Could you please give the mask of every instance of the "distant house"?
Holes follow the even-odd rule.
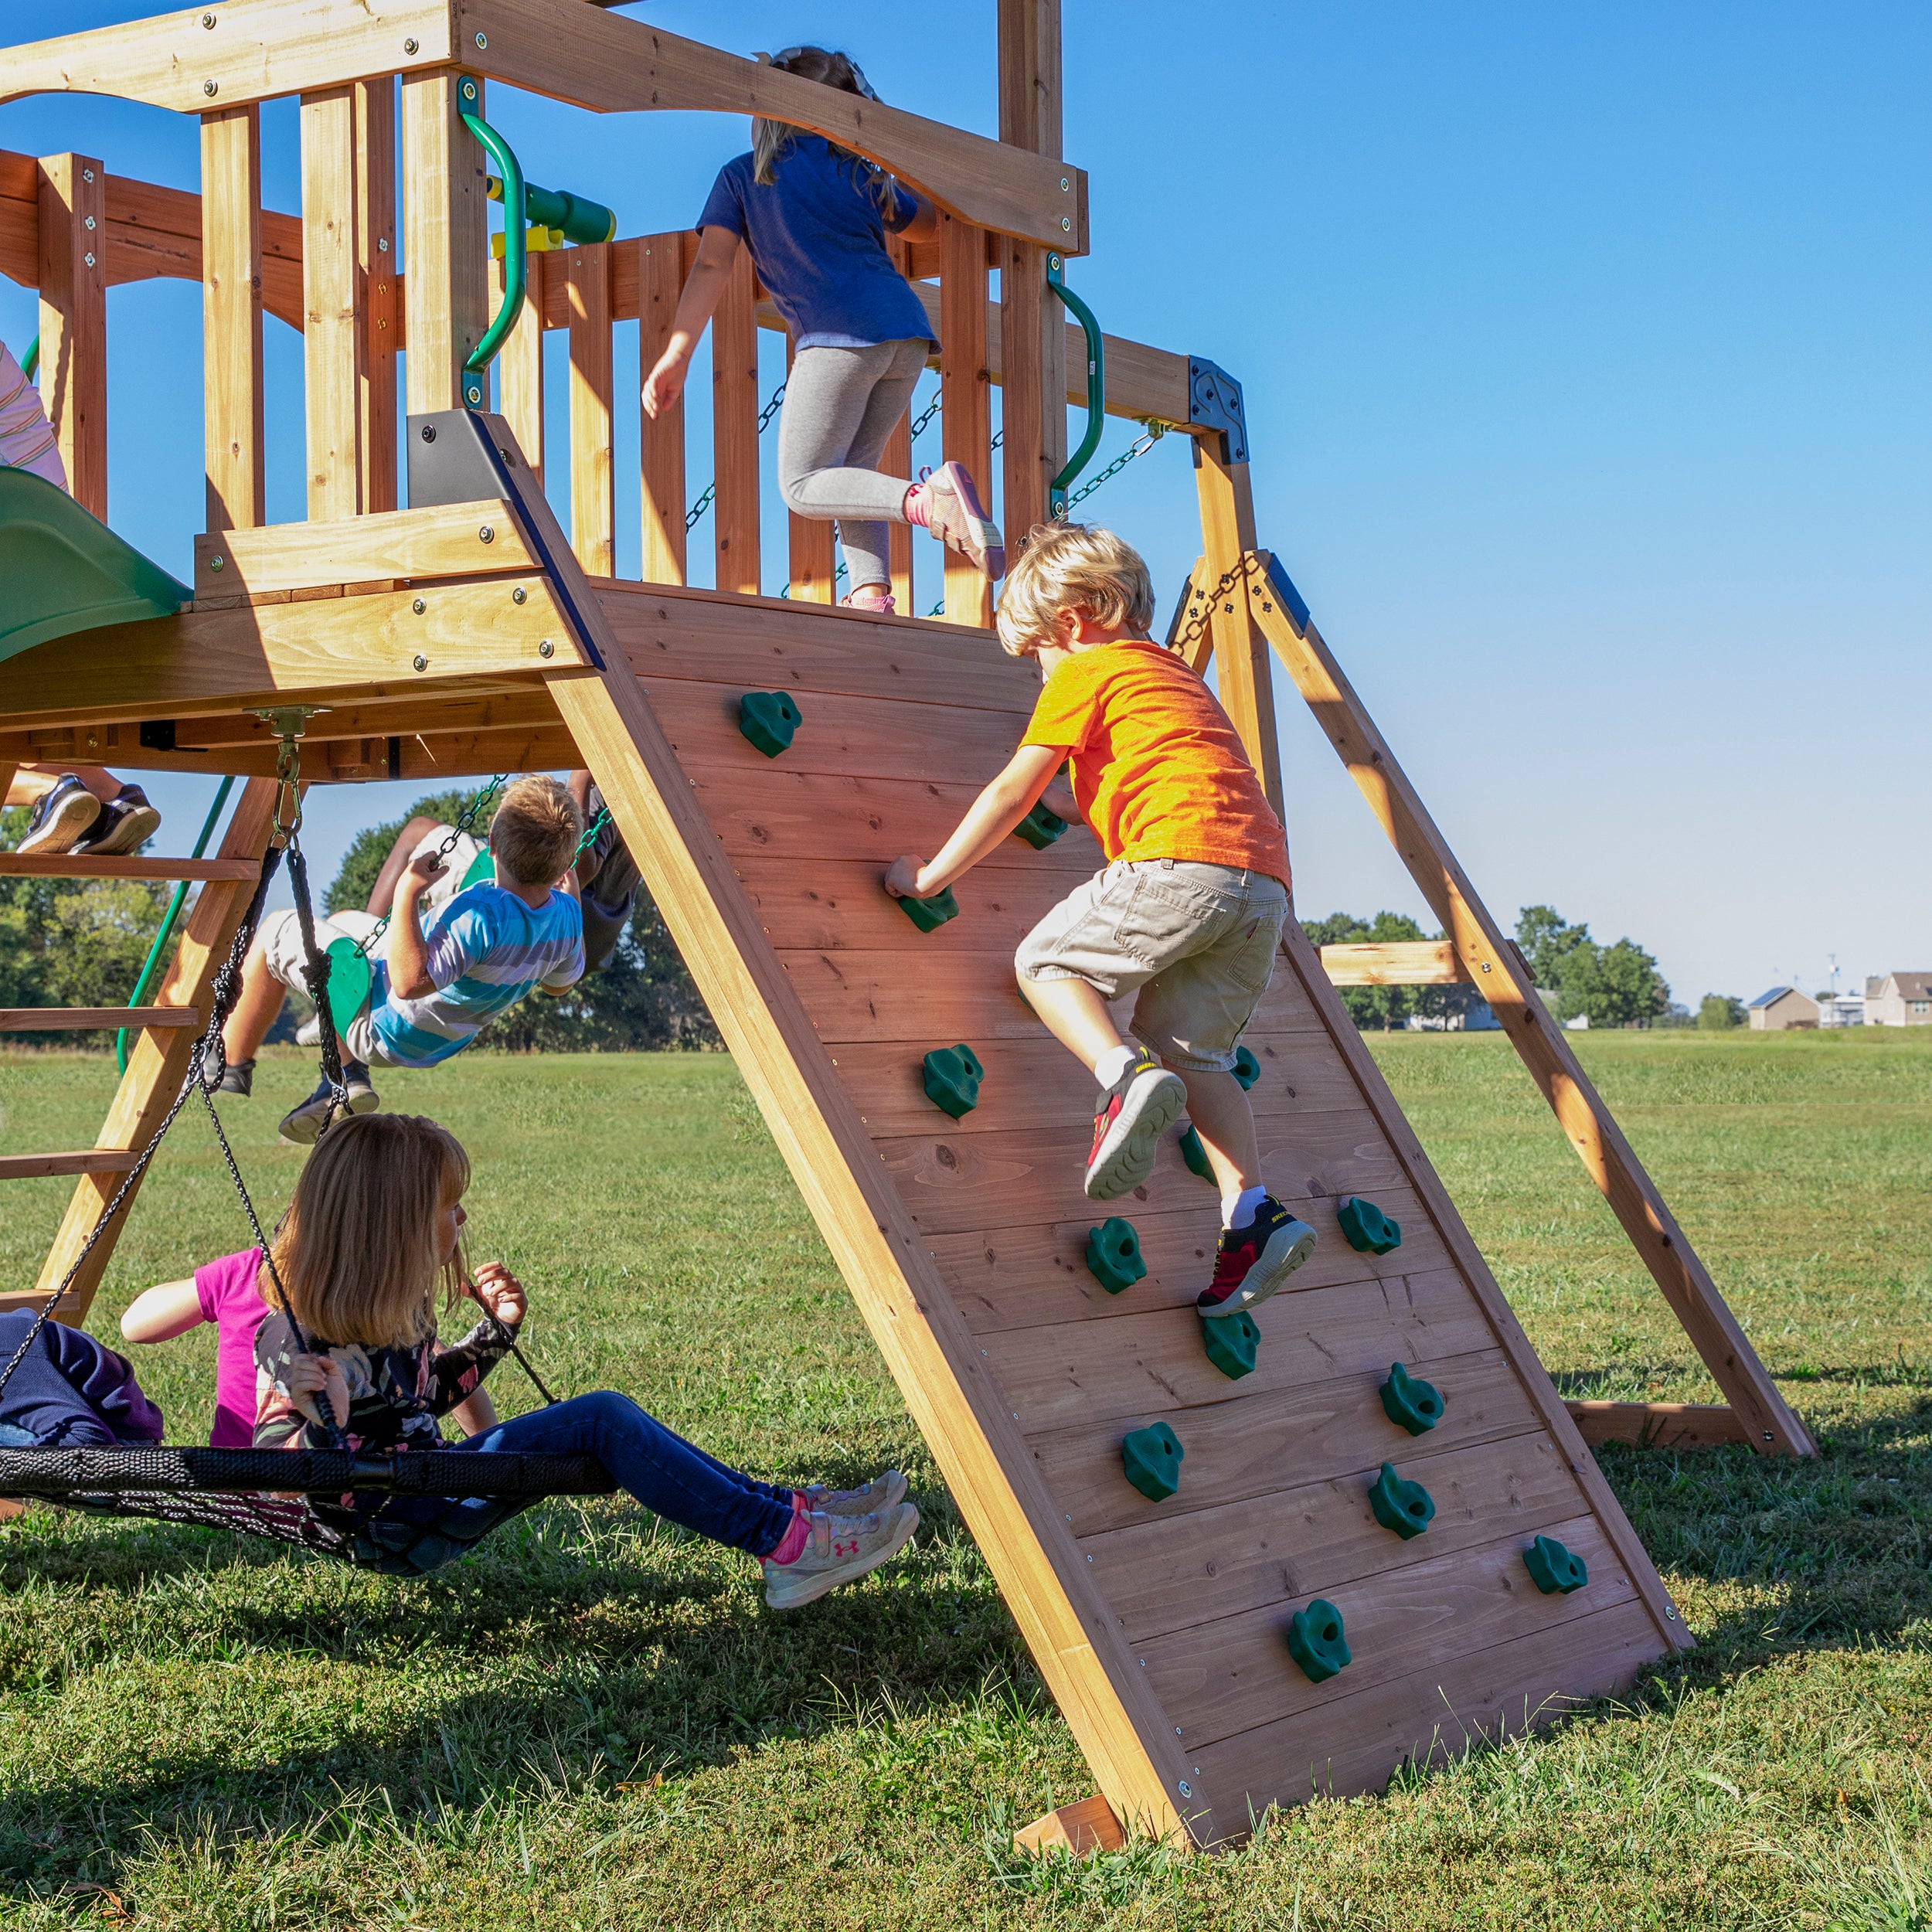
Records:
[[[1867,979],[1864,1005],[1866,1025],[1906,1026],[1932,1024],[1932,971],[1896,971]]]
[[[1780,1030],[1815,1028],[1819,1025],[1819,1009],[1817,1002],[1792,986],[1771,988],[1747,1004],[1748,1025],[1753,1030]]]
[[[1860,993],[1822,994],[1818,997],[1820,1027],[1828,1029],[1860,1026],[1866,1023],[1866,998]]]

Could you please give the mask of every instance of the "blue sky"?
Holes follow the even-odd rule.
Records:
[[[1547,900],[1607,940],[1627,934],[1655,951],[1679,999],[1824,979],[1834,952],[1847,976],[1932,964],[1923,846],[1932,530],[1932,128],[1922,110],[1932,19],[1923,6],[1747,5],[1221,6],[1212,15],[1128,1],[1067,0],[1066,154],[1091,172],[1094,252],[1071,272],[1111,331],[1216,359],[1246,385],[1259,524],[1493,910]],[[111,515],[124,533],[184,574],[201,509],[198,290],[161,283],[111,297]],[[654,0],[626,10],[679,32],[747,50],[817,39],[850,48],[886,99],[934,117],[996,132],[992,7],[866,15],[856,38],[849,7]],[[627,235],[691,219],[718,165],[746,145],[745,123],[706,115],[598,118],[498,88],[491,109],[534,178],[610,202]],[[1291,689],[1279,706],[1298,904],[1304,914],[1423,907]],[[195,187],[195,124],[157,111],[76,97],[0,107],[0,147],[91,152],[114,171]],[[1196,548],[1192,478],[1178,438],[1140,461],[1088,506],[1148,553],[1168,604]],[[270,321],[270,519],[301,515],[299,338]],[[359,787],[317,801],[308,842],[325,877],[357,825],[396,812],[416,787]],[[299,206],[294,104],[267,111],[266,199]],[[119,0],[65,0],[35,24],[79,29],[148,11]],[[209,784],[165,779],[153,787],[185,842]],[[18,351],[34,329],[32,298],[0,280],[0,332]],[[624,379],[635,350],[620,338],[619,474],[636,444]],[[636,569],[635,479],[619,504],[620,569]],[[702,410],[693,423],[693,491],[708,474]],[[767,557],[783,576],[781,526],[773,522]],[[1111,425],[1104,457],[1134,434]]]

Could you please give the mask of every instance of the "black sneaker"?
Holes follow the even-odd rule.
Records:
[[[103,812],[100,803],[75,776],[66,774],[33,805],[27,828],[16,849],[22,854],[37,852],[57,855],[74,851]]]
[[[1114,1084],[1105,1090],[1096,1113],[1094,1138],[1086,1173],[1085,1191],[1090,1199],[1114,1199],[1144,1183],[1153,1171],[1160,1137],[1181,1114],[1186,1104],[1186,1090],[1180,1077],[1161,1066],[1151,1054],[1142,1049]]]
[[[1315,1232],[1309,1225],[1293,1216],[1271,1195],[1264,1196],[1247,1227],[1225,1230],[1219,1237],[1213,1284],[1197,1298],[1196,1307],[1205,1318],[1229,1316],[1250,1309],[1269,1298],[1312,1253],[1318,1241]]]
[[[159,827],[162,815],[149,802],[139,785],[124,785],[114,800],[101,808],[98,818],[73,849],[78,853],[94,855],[133,855]]]
[[[331,1111],[332,1088],[325,1077],[309,1097],[288,1113],[280,1123],[279,1134],[283,1141],[296,1145],[312,1145],[319,1136]],[[366,1065],[345,1058],[341,1063],[348,1093],[347,1104],[338,1111],[351,1115],[376,1111],[379,1102]]]

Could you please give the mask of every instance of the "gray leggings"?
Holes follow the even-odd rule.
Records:
[[[910,338],[855,348],[813,346],[797,352],[789,375],[780,423],[777,477],[787,509],[805,518],[838,521],[849,573],[848,592],[864,584],[889,583],[886,522],[906,522],[902,504],[911,479],[883,475],[874,466],[907,406],[931,349],[926,338]]]

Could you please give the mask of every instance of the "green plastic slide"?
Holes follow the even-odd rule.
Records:
[[[72,632],[146,618],[173,615],[192,598],[192,591],[127,544],[59,488],[28,471],[0,465],[0,661]]]

